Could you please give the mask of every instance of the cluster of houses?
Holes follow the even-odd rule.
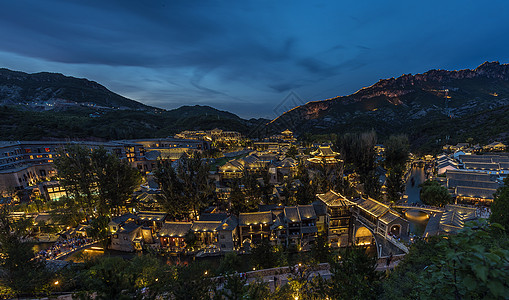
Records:
[[[126,214],[112,219],[109,225],[111,240],[111,249],[123,251],[141,250],[144,246],[157,248],[172,252],[199,251],[205,254],[211,254],[232,251],[246,251],[263,240],[267,240],[274,244],[296,247],[301,250],[309,250],[320,232],[326,234],[329,244],[333,247],[345,247],[353,244],[360,245],[373,244],[376,235],[384,238],[393,237],[407,237],[409,228],[408,221],[386,205],[370,198],[348,199],[333,191],[317,195],[316,201],[309,205],[286,206],[276,205],[262,205],[258,212],[241,213],[237,216],[223,213],[203,213],[194,221],[168,221],[164,212],[140,212],[136,214]]]
[[[124,140],[103,142],[85,141],[6,141],[0,142],[0,191],[20,190],[37,184],[42,181],[47,181],[56,174],[54,163],[55,158],[63,151],[65,152],[70,145],[77,145],[90,150],[102,147],[111,153],[128,162],[135,168],[145,173],[149,172],[156,166],[158,158],[175,160],[180,158],[184,152],[191,150],[205,150],[210,149],[210,143],[205,141],[168,138],[162,139]]]
[[[178,139],[202,140],[212,142],[220,142],[241,141],[242,137],[241,133],[234,131],[224,131],[220,129],[216,128],[215,129],[204,131],[200,130],[196,131],[183,131],[173,136]]]
[[[495,141],[491,143],[483,146],[482,146],[478,144],[473,145],[468,143],[459,143],[455,145],[451,145],[447,144],[442,147],[443,150],[448,152],[452,152],[463,151],[472,153],[484,151],[485,152],[499,152],[506,151],[507,149],[507,145],[499,141]]]
[[[426,238],[433,236],[447,234],[455,234],[464,228],[464,224],[467,222],[476,220],[480,218],[488,218],[490,213],[489,209],[485,208],[480,208],[456,205],[446,205],[443,211],[441,212],[432,213],[430,217],[423,235]]]
[[[487,154],[476,155],[474,154],[467,154],[462,151],[458,151],[448,155],[443,154],[438,156],[436,169],[439,176],[435,179],[446,187],[459,203],[478,204],[476,203],[489,204],[494,198],[494,194],[499,187],[503,185],[503,180],[509,173],[509,153],[497,152],[491,152]]]

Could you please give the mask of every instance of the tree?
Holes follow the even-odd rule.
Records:
[[[409,147],[408,139],[406,135],[391,135],[385,144],[385,166],[388,171],[386,184],[388,199],[395,202],[400,199],[405,187],[403,177],[405,170],[406,161],[407,161],[409,153],[408,151]]]
[[[231,190],[229,199],[230,203],[230,212],[233,214],[238,216],[240,212],[248,212],[253,211],[257,209],[257,203],[251,197],[251,200],[247,198],[245,193],[241,189],[238,183],[233,183],[232,190]]]
[[[99,201],[98,207],[104,215],[108,210],[111,213],[115,211],[118,213],[120,207],[125,206],[127,201],[141,182],[141,174],[126,161],[118,159],[115,155],[108,153],[102,146],[91,153],[91,160],[97,188]]]
[[[49,286],[48,277],[48,273],[45,268],[44,262],[36,259],[33,249],[33,244],[27,240],[28,234],[27,229],[28,227],[27,220],[21,220],[13,223],[9,218],[6,210],[3,207],[0,213],[0,267],[2,271],[0,274],[0,284],[8,289],[8,294],[17,296],[24,295],[34,295],[40,293]]]
[[[157,163],[157,167],[154,171],[155,178],[159,185],[161,193],[156,196],[158,201],[173,220],[178,219],[182,219],[188,215],[189,209],[182,195],[183,191],[182,186],[174,168],[172,166],[170,160],[159,160]]]
[[[452,197],[447,189],[435,181],[430,181],[428,180],[421,184],[420,197],[424,204],[441,207],[447,204],[452,203]]]
[[[122,161],[114,155],[107,152],[103,147],[90,151],[78,145],[69,145],[66,150],[62,148],[59,152],[59,157],[55,160],[55,164],[61,184],[64,186],[71,199],[67,206],[71,207],[75,206],[74,202],[78,205],[81,210],[86,213],[86,219],[93,215],[96,209],[99,215],[104,215],[108,212],[118,211],[120,206],[126,205],[126,201],[130,198],[134,190],[141,183],[141,175],[137,170],[131,167],[127,161]]]
[[[381,186],[378,175],[375,171],[376,167],[376,154],[375,147],[377,140],[376,132],[373,130],[359,134],[354,134],[348,133],[342,136],[338,141],[338,143],[342,156],[346,163],[352,165],[353,167],[359,175],[359,179],[362,184],[364,184],[364,192],[368,195],[374,198],[379,198]],[[340,185],[344,188],[344,184]]]
[[[427,242],[420,242],[411,247],[408,255],[384,284],[384,294],[382,299],[429,299],[437,297],[441,299],[505,299],[509,292],[509,240],[507,234],[499,224],[491,224],[482,221],[465,223],[465,228],[455,235],[437,237]]]
[[[371,257],[366,254],[365,249],[355,247],[346,250],[341,259],[336,259],[331,262],[331,268],[332,278],[328,284],[329,288],[329,297],[333,299],[375,299],[380,290],[380,284],[381,274],[376,271],[377,261],[377,257]]]
[[[311,255],[316,261],[321,263],[329,261],[331,253],[331,250],[329,245],[327,235],[324,233],[320,233],[317,237],[314,244],[312,245],[311,250]]]
[[[93,194],[95,179],[89,150],[77,145],[72,144],[65,147],[68,149],[60,149],[58,156],[54,163],[60,180],[60,184],[64,187],[72,200],[76,202],[80,209],[84,212],[87,219],[93,214],[93,210],[95,203]]]
[[[251,250],[251,256],[252,264],[258,268],[264,269],[279,266],[286,265],[286,257],[281,246],[272,246],[267,239],[263,239],[261,242],[254,246]]]
[[[395,202],[401,199],[401,196],[404,191],[405,187],[404,180],[403,182],[402,176],[403,178],[403,173],[402,169],[393,169],[388,171],[386,180],[387,196],[388,200],[391,201]]]
[[[158,162],[158,169],[154,173],[163,195],[159,198],[170,215],[174,218],[184,217],[191,211],[196,218],[201,209],[210,203],[214,188],[208,177],[209,173],[209,168],[206,162],[203,161],[199,152],[193,152],[190,156],[184,155],[179,159],[176,171],[171,165],[169,161]]]
[[[296,158],[299,153],[296,147],[294,146],[296,145],[294,145],[290,146],[290,147],[286,153],[287,158],[288,157],[292,157],[290,158],[296,159]]]
[[[110,220],[109,217],[105,216],[99,216],[90,221],[90,226],[87,230],[87,235],[93,238],[101,240],[105,249],[108,243],[107,237],[108,239],[108,224]]]
[[[387,169],[404,169],[404,167],[408,158],[409,152],[409,146],[408,137],[405,135],[391,135],[385,144],[385,165]]]
[[[498,223],[505,227],[506,230],[509,230],[509,177],[504,180],[504,186],[498,189],[494,196],[494,200],[491,206],[491,211],[492,213],[490,217],[490,221],[494,223]]]

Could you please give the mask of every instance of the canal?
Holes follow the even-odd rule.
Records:
[[[418,204],[422,203],[420,196],[420,189],[419,185],[425,181],[425,175],[424,168],[420,167],[412,167],[410,175],[406,184],[405,194],[408,196],[407,201],[408,204]],[[427,214],[423,212],[416,210],[406,210],[405,215],[410,224],[410,233],[420,236],[424,233],[429,218]]]

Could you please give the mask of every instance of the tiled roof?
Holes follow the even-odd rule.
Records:
[[[492,181],[483,181],[467,180],[463,180],[451,178],[447,180],[447,187],[450,188],[454,188],[458,186],[472,187],[479,188],[483,188],[496,189],[500,186],[499,183]]]
[[[118,224],[123,223],[130,219],[136,219],[136,216],[130,213],[128,213],[114,218],[109,222],[112,222]]]
[[[284,214],[286,218],[289,222],[297,222],[301,221],[298,208],[294,206],[290,206],[292,207],[285,207],[284,210]]]
[[[446,173],[446,178],[451,178],[463,180],[467,180],[486,181],[490,181],[490,175],[486,173],[474,172],[470,171],[448,170]]]
[[[121,226],[119,231],[116,232],[119,233],[129,233],[142,226],[136,224],[135,222],[128,222]]]
[[[182,237],[184,236],[190,231],[192,224],[191,222],[165,222],[162,227],[158,233],[158,236],[163,237]]]
[[[316,218],[316,213],[314,209],[313,205],[301,205],[297,206],[301,220],[317,219]]]
[[[220,227],[218,227],[218,230],[223,230],[230,231],[235,230],[235,229],[238,225],[238,221],[236,217],[234,216],[230,216],[222,223]]]
[[[389,207],[379,202],[372,199],[365,198],[361,198],[356,202],[358,206],[358,207],[377,217],[381,216],[388,211],[389,211]]]
[[[202,213],[199,218],[200,221],[223,221],[227,219],[228,217],[229,216],[225,213]]]
[[[322,201],[328,206],[342,206],[353,205],[354,203],[350,201],[340,194],[337,193],[331,190],[324,194],[317,194],[317,197]]]
[[[386,224],[388,224],[401,217],[395,213],[391,211],[389,211],[386,213],[381,217],[380,216],[380,221],[381,221]]]
[[[251,213],[240,213],[239,216],[239,226],[245,226],[264,223],[265,224],[272,224],[273,221],[272,212],[255,212]]]
[[[192,231],[203,232],[211,232],[216,231],[218,227],[219,227],[223,224],[222,223],[221,221],[194,221],[192,226],[191,229]]]
[[[500,167],[498,163],[484,162],[465,162],[464,165],[465,165],[465,169],[486,170],[490,170],[495,171],[500,169]]]
[[[493,195],[496,191],[496,189],[481,188],[471,187],[457,186],[455,192],[457,196],[468,197],[477,198],[494,199]]]
[[[148,212],[144,211],[146,212],[139,212],[137,215],[140,220],[160,221],[163,221],[165,218],[167,214],[168,213],[162,212]]]
[[[320,146],[317,150],[311,153],[311,155],[318,156],[325,156],[334,157],[339,155],[340,154],[335,152],[328,146],[324,146],[326,147]]]
[[[319,201],[316,201],[312,203],[312,205],[315,211],[315,214],[318,216],[322,216],[326,215],[326,207],[323,202]]]

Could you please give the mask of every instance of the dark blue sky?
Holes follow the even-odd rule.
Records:
[[[433,68],[450,69],[474,68],[485,61],[509,62],[509,0],[473,1],[464,0],[416,1],[201,1],[126,1],[17,0],[0,2],[0,67],[29,72],[50,71],[97,81],[115,92],[147,104],[164,108],[174,108],[184,105],[208,105],[236,113],[243,117],[274,117],[277,105],[293,90],[304,101],[318,100],[351,93],[382,78],[397,77],[404,73],[421,73]]]

